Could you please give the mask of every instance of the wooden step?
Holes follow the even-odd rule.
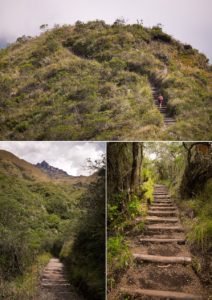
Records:
[[[179,222],[179,219],[177,218],[167,218],[159,217],[155,216],[157,217],[151,216],[152,217],[148,216],[150,217],[146,217],[146,221],[151,222],[167,222],[174,223]]]
[[[177,211],[158,211],[154,210],[156,211],[152,210],[154,211],[149,210],[148,213],[148,214],[152,216],[152,215],[159,216],[169,216],[174,215],[176,216],[178,214]]]
[[[163,226],[160,224],[158,225],[148,225],[145,227],[149,230],[164,230],[173,231],[184,232],[184,229],[180,226]]]
[[[168,195],[167,191],[166,193],[164,192],[165,193],[160,192],[162,193],[154,192],[154,194],[153,192],[154,196],[163,197],[170,197],[170,195]]]
[[[163,206],[167,207],[165,206],[169,207],[167,206],[171,207],[175,205],[172,203],[160,203],[154,202],[150,205],[152,206],[156,206],[165,207]]]
[[[172,201],[160,200],[156,200],[155,199],[154,204],[158,205],[156,204],[162,204],[173,205],[173,202]]]
[[[142,238],[138,240],[141,242],[148,243],[172,243],[185,244],[185,238]]]
[[[165,210],[172,211],[177,209],[177,208],[173,206],[174,207],[167,206],[169,207],[165,206],[161,207],[162,206],[150,206],[150,210],[167,211]]]
[[[42,283],[42,286],[45,287],[53,287],[60,286],[67,287],[71,285],[68,283],[58,283],[52,282],[54,283]]]
[[[186,300],[199,300],[203,299],[203,297],[195,294],[191,294],[180,292],[169,291],[153,290],[147,289],[143,289],[135,288],[137,289],[127,288],[121,288],[120,291],[122,294],[135,297],[139,297],[143,296],[154,297],[161,299],[167,299]]]
[[[141,254],[133,253],[133,257],[137,260],[152,262],[161,263],[191,263],[191,257],[177,256],[163,256],[151,255]]]

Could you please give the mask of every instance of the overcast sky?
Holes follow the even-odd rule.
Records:
[[[89,175],[90,171],[86,168],[85,169],[87,159],[89,158],[93,161],[100,158],[105,152],[105,143],[101,142],[39,142],[30,142],[20,141],[16,142],[8,141],[0,141],[0,150],[6,150],[11,152],[20,158],[25,160],[31,163],[35,164],[44,160],[48,162],[52,166],[59,168],[65,171],[70,175],[78,176],[79,175]]]
[[[88,0],[0,0],[0,43],[15,41],[17,37],[23,35],[34,35],[38,34],[40,25],[46,23],[52,26],[55,24],[73,24],[77,20],[86,21],[96,19],[102,19],[111,24],[117,18],[122,16],[131,23],[139,19],[143,19],[145,26],[152,26],[161,23],[164,25],[164,30],[183,42],[192,44],[196,48],[205,53],[212,61],[212,41],[211,37],[212,19],[211,15],[212,9],[212,0]]]

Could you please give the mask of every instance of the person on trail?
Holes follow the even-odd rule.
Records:
[[[163,104],[164,99],[162,95],[160,94],[158,98],[159,107],[161,108]]]

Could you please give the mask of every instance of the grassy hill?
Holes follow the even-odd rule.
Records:
[[[211,140],[211,119],[212,115],[211,92],[211,68],[206,57],[190,46],[181,43],[166,33],[158,26],[146,28],[140,24],[126,25],[120,20],[109,26],[102,21],[94,21],[86,23],[77,22],[74,26],[65,26],[44,32],[38,37],[33,38],[25,37],[19,38],[17,42],[0,51],[0,138],[15,140],[112,140],[121,140],[125,139],[136,140],[146,139],[183,140]],[[166,100],[169,114],[175,118],[176,124],[167,128],[163,127],[163,117],[154,104],[153,91],[156,87],[157,92],[162,92]]]
[[[59,257],[62,253],[63,258],[68,260],[77,252],[79,260],[84,259],[84,271],[86,268],[86,260],[84,256],[83,250],[72,249],[78,241],[78,236],[83,222],[83,226],[87,226],[87,234],[90,235],[89,228],[89,224],[86,220],[88,210],[84,204],[86,197],[90,196],[89,189],[97,183],[98,175],[87,177],[86,185],[82,176],[82,184],[73,182],[71,177],[65,181],[59,179],[54,180],[35,166],[25,161],[20,159],[11,153],[0,150],[0,260],[0,299],[17,300],[22,299],[26,300],[35,299],[40,275],[43,268],[51,255]],[[99,272],[104,266],[104,262],[99,260],[96,264],[96,269],[89,270],[88,265],[83,280],[79,277],[76,285],[83,282],[85,294],[87,285],[90,292],[95,293],[97,288],[100,292],[104,291],[104,277],[99,276]],[[95,245],[101,245],[101,241],[95,237],[95,242],[87,239],[87,243],[85,242],[88,249],[85,256],[89,255],[89,264],[94,264]],[[104,218],[96,208],[87,200],[89,204],[89,215],[93,214],[101,219],[104,224]],[[91,274],[94,278],[98,278],[98,282],[87,278],[87,274]],[[75,272],[77,272],[78,265],[75,261]],[[104,236],[104,231],[101,227],[101,231]],[[70,267],[69,260],[66,265]],[[88,252],[92,247],[92,253]],[[84,240],[80,237],[82,244]],[[99,281],[99,277],[103,279]],[[104,248],[102,252],[104,255]]]

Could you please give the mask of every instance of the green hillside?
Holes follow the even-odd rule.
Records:
[[[39,169],[32,165],[8,152],[0,150],[0,261],[0,299],[13,300],[25,299],[27,300],[34,299],[37,292],[39,280],[42,270],[51,256],[60,257],[67,261],[66,266],[72,269],[71,274],[78,271],[80,267],[76,261],[73,268],[70,261],[72,256],[77,255],[80,261],[84,258],[84,275],[78,278],[74,283],[77,285],[84,285],[84,294],[92,293],[96,295],[104,293],[104,278],[101,274],[104,263],[102,256],[97,262],[95,259],[96,252],[101,250],[104,255],[104,229],[99,227],[95,229],[96,237],[101,232],[102,242],[98,237],[94,240],[79,236],[83,226],[87,226],[87,234],[91,235],[90,227],[91,222],[86,221],[88,210],[91,216],[101,219],[104,225],[104,218],[100,212],[93,205],[89,200],[91,186],[96,186],[99,180],[97,175],[96,182],[79,185],[74,185],[70,182],[54,181]],[[81,251],[73,248],[76,243],[80,244],[79,237],[81,242],[85,244],[88,249],[86,253],[89,258],[88,263],[84,256],[83,250]],[[86,198],[89,205],[89,210],[84,204]],[[92,282],[89,276],[89,279],[87,274],[94,277]],[[92,267],[96,262],[96,268]],[[93,249],[90,254],[89,249]],[[104,205],[101,204],[104,210]],[[73,281],[70,274],[70,279]]]
[[[211,118],[212,114],[211,95],[211,68],[206,57],[190,46],[181,43],[163,31],[160,26],[146,28],[140,24],[127,25],[122,20],[118,20],[112,25],[108,25],[101,21],[96,21],[85,23],[78,22],[73,26],[56,27],[34,38],[25,37],[19,38],[17,42],[0,51],[0,138],[15,140],[44,140],[121,140],[125,139],[136,140],[146,139],[183,140],[211,140]],[[153,91],[163,94],[167,104],[167,114],[175,119],[175,123],[168,127],[164,126],[163,117],[155,105]]]

